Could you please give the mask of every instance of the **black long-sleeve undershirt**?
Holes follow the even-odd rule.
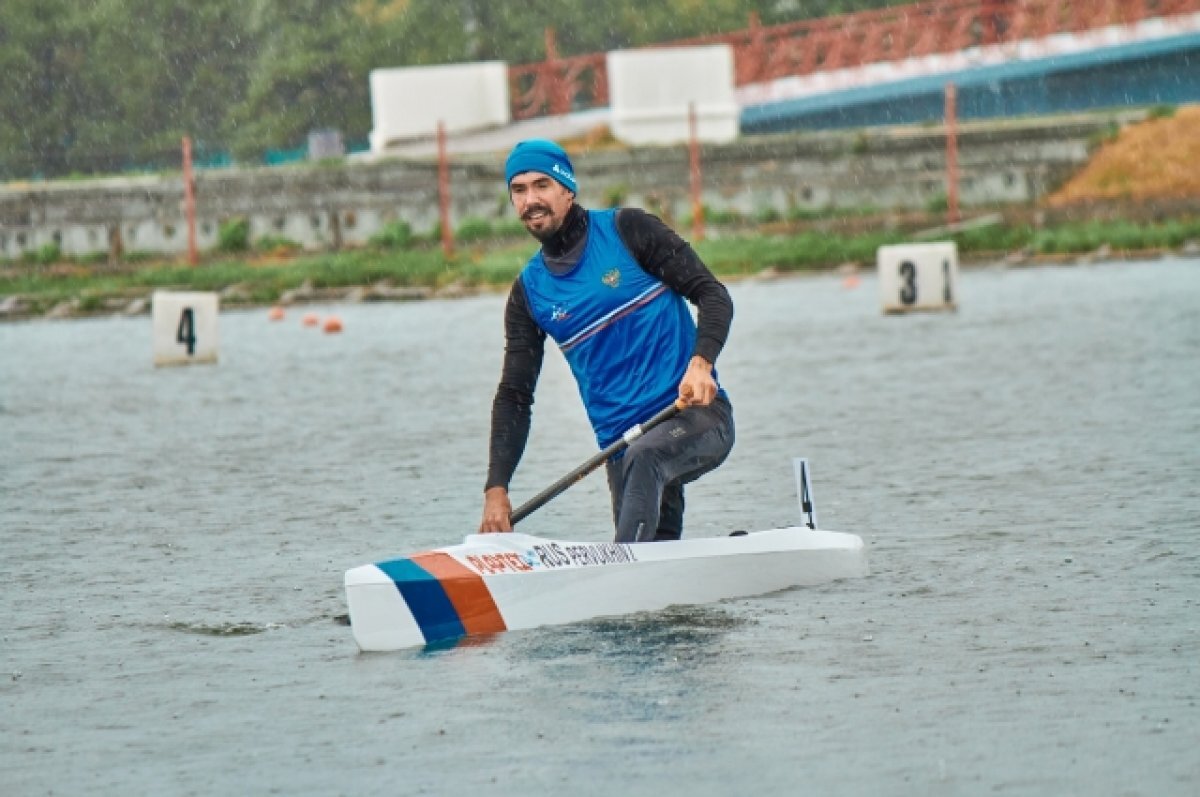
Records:
[[[616,215],[616,226],[621,239],[640,266],[697,307],[697,338],[693,353],[714,364],[725,344],[733,317],[733,306],[727,290],[706,267],[686,241],[655,216],[635,208],[621,208]],[[509,293],[504,318],[506,344],[501,377],[493,403],[488,474],[485,489],[495,486],[507,487],[526,446],[530,427],[534,392],[542,366],[546,334],[533,320],[518,276]],[[569,211],[561,229],[543,244],[542,250],[549,266],[569,267],[581,255],[588,230],[588,214],[576,204]]]

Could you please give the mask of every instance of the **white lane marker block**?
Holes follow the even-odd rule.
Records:
[[[214,363],[218,361],[218,324],[219,302],[218,294],[211,292],[181,292],[155,291],[152,300],[152,329],[154,362],[156,366]]]
[[[913,311],[932,311],[955,310],[957,306],[958,272],[958,258],[956,242],[941,242],[882,246],[877,251],[877,263],[882,310],[886,313],[901,313]]]

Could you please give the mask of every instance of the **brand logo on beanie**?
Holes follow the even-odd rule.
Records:
[[[557,174],[562,176],[572,182],[576,181],[574,175],[568,170],[562,168],[559,164],[555,163],[552,167],[552,171]]]

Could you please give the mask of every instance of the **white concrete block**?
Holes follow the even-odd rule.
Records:
[[[486,62],[419,67],[373,69],[369,77],[373,122],[370,138],[372,152],[384,152],[390,143],[435,135],[440,120],[449,134],[505,125],[511,120],[507,65],[499,60]]]
[[[732,141],[738,137],[740,112],[734,96],[734,64],[732,47],[726,45],[611,51],[607,57],[613,137],[632,145],[681,143],[689,140],[689,105],[694,104],[697,118],[697,138],[702,141],[720,143]]]

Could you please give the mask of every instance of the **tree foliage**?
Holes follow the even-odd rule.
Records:
[[[202,3],[164,3],[159,0],[99,0],[94,7],[90,49],[89,89],[98,102],[89,124],[94,128],[86,151],[101,163],[128,168],[160,159],[163,153],[178,153],[181,136],[190,135],[201,149],[227,140],[231,98],[243,97],[254,65],[251,57],[258,48],[254,38],[243,26],[239,0],[206,0]],[[111,25],[113,19],[121,19],[125,24]]]
[[[0,24],[0,105],[5,111],[0,117],[0,154],[6,171],[25,172],[42,170],[60,174],[68,165],[70,151],[77,146],[81,131],[86,135],[90,93],[87,89],[85,41],[88,33],[86,16],[76,12],[70,0],[6,0]]]
[[[568,56],[731,31],[746,27],[752,12],[766,25],[901,2],[897,0],[556,0],[207,0],[191,3],[162,0],[4,0],[0,10],[0,164],[0,179],[104,172],[177,163],[180,137],[191,135],[199,152],[231,150],[248,163],[270,148],[300,147],[313,129],[334,128],[348,140],[365,140],[371,124],[368,76],[372,68],[496,59],[518,64],[546,58],[546,28],[553,28],[559,55]]]

